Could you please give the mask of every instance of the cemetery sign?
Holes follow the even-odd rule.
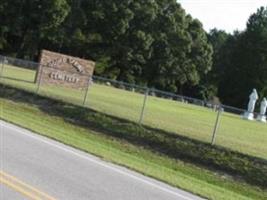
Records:
[[[70,87],[76,89],[83,89],[87,87],[90,80],[94,72],[95,62],[88,60],[83,59],[62,54],[49,51],[46,50],[42,50],[40,59],[40,63],[36,77],[36,81],[41,84],[64,85],[62,86]]]

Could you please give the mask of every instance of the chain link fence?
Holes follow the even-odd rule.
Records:
[[[90,77],[86,77],[87,81],[86,87],[80,89],[67,87],[59,84],[44,84],[42,79],[37,80],[37,70],[40,64],[22,60],[0,56],[0,82],[46,96],[90,108],[99,112],[132,121],[147,127],[158,129],[205,142],[225,147],[254,156],[267,159],[267,125],[256,120],[252,121],[243,120],[242,116],[246,110],[244,110],[224,105],[219,105],[204,101],[167,92],[126,83],[97,76]],[[255,118],[259,114],[255,113]],[[42,66],[43,69],[48,66]],[[80,73],[76,76],[82,76]]]

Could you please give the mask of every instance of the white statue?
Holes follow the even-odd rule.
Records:
[[[248,111],[249,113],[253,113],[255,108],[256,101],[258,100],[258,95],[256,89],[253,89],[253,91],[250,95],[249,98],[250,100],[248,106]]]
[[[266,116],[265,115],[267,107],[267,102],[266,98],[263,98],[262,102],[261,103],[260,114],[257,119],[258,121],[266,123]]]
[[[264,116],[266,112],[267,106],[267,102],[266,98],[263,98],[262,102],[261,103],[260,115]]]
[[[250,101],[249,99],[248,107],[247,111],[244,113],[243,118],[249,120],[254,120],[254,111],[256,102],[258,99],[258,95],[256,89],[253,89],[253,90],[249,97]]]

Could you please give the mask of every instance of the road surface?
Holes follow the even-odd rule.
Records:
[[[147,177],[127,169],[104,161],[96,157],[67,146],[5,122],[0,121],[0,199],[9,200],[33,199],[48,200],[62,199],[63,200],[179,200],[196,200],[202,199],[184,191],[171,187],[163,183]]]

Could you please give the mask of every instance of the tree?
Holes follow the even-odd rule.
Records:
[[[218,86],[221,80],[222,80],[223,74],[225,70],[225,63],[227,63],[228,55],[231,51],[231,49],[229,45],[231,45],[230,39],[231,35],[222,30],[212,29],[208,34],[207,33],[208,41],[212,46],[213,50],[212,61],[212,65],[211,69],[207,74],[202,76],[199,83],[195,86],[191,87],[187,87],[186,90],[187,94],[194,94],[195,97],[207,100],[211,99],[215,96],[217,96],[218,88]]]
[[[253,88],[257,89],[261,97],[267,94],[267,8],[261,7],[257,12],[251,15],[248,21],[246,30],[242,33],[237,34],[235,39],[233,49],[231,53],[230,60],[227,65],[224,76],[219,86],[219,94],[223,99],[225,103],[240,107],[245,107],[247,103],[248,96]]]
[[[0,47],[5,53],[22,58],[34,59],[43,48],[97,61],[96,73],[103,76],[128,82],[145,85],[174,92],[182,92],[184,87],[198,84],[210,69],[212,51],[200,22],[187,15],[179,3],[175,0],[113,0],[109,1],[91,0],[49,0],[45,1],[37,0],[8,0],[0,6],[1,17],[0,34]],[[13,17],[16,12],[17,18]]]
[[[222,30],[213,29],[209,32],[208,37],[208,39],[211,44],[213,48],[213,61],[212,70],[208,73],[208,78],[210,82],[217,85],[223,76],[224,71],[225,71],[224,67],[225,62],[224,61],[229,58],[228,57],[227,52],[228,54],[231,50],[229,45],[234,41],[230,40],[231,35]]]
[[[45,36],[46,32],[53,28],[57,27],[63,22],[69,11],[69,6],[65,0],[48,0],[44,1],[38,0],[6,0],[5,3],[5,8],[2,17],[1,26],[5,26],[8,27],[8,31],[6,34],[6,40],[13,49],[15,49],[18,57],[24,57],[25,55],[29,55],[29,58],[33,58],[34,54],[35,54],[38,47],[39,41]]]
[[[180,5],[175,1],[166,1],[162,0],[158,2],[161,9],[155,23],[154,28],[155,30],[153,35],[155,40],[153,43],[153,54],[148,65],[147,64],[146,78],[150,86],[155,86],[158,88],[176,92],[183,93],[183,88],[186,84],[190,85],[194,85],[198,83],[202,76],[208,72],[211,66],[212,47],[208,44],[205,32],[200,22],[191,18],[191,16],[187,15]]]
[[[134,1],[91,1],[86,3],[86,7],[95,10],[92,12],[88,12],[87,15],[88,20],[87,27],[89,27],[88,32],[88,37],[95,39],[90,41],[87,46],[95,51],[99,51],[97,60],[103,61],[108,65],[102,70],[103,75],[125,81],[130,82],[137,82],[140,76],[143,72],[143,67],[151,54],[151,49],[150,47],[153,39],[149,31],[152,22],[156,15],[157,5],[154,1],[136,0]]]

